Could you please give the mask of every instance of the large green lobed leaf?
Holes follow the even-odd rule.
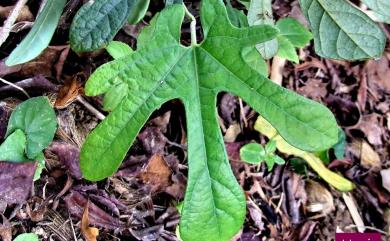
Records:
[[[108,177],[116,171],[140,130],[152,113],[164,103],[173,99],[181,99],[185,106],[186,111],[188,140],[188,158],[189,170],[187,187],[180,224],[181,238],[186,241],[208,240],[213,241],[229,240],[242,226],[245,216],[245,197],[231,170],[217,119],[216,101],[218,93],[224,91],[238,95],[273,124],[286,141],[304,150],[316,151],[326,149],[337,142],[338,127],[332,113],[323,106],[296,94],[273,83],[251,68],[242,57],[242,51],[246,48],[275,38],[278,31],[270,26],[264,25],[242,28],[234,27],[228,19],[227,12],[222,0],[203,0],[201,7],[201,18],[205,39],[200,45],[184,46],[180,44],[181,25],[184,17],[184,9],[182,5],[170,5],[153,19],[150,27],[144,29],[139,38],[138,49],[132,54],[101,66],[92,74],[85,87],[86,94],[92,96],[106,93],[113,87],[122,83],[129,87],[129,93],[113,111],[88,137],[82,148],[80,156],[80,165],[85,178],[95,181]]]
[[[301,7],[310,24],[314,35],[315,47],[316,53],[323,57],[344,60],[357,60],[371,58],[377,58],[381,56],[384,50],[385,44],[385,36],[379,26],[364,13],[354,6],[350,4],[347,0],[300,0]]]

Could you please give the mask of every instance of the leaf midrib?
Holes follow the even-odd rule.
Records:
[[[198,67],[196,54],[196,50],[197,46],[192,49],[194,64],[194,68],[196,79],[195,84],[196,82],[196,99],[197,103],[198,111],[200,115],[201,125],[200,127],[203,138],[202,144],[203,154],[205,158],[205,168],[207,172],[208,184],[209,182],[211,193],[212,191],[212,196],[213,212],[216,219],[218,231],[218,236],[221,236],[221,230],[217,212],[216,209],[217,209],[214,196],[214,192],[212,186],[212,182],[209,167],[207,150],[205,138],[204,133],[203,117],[201,116],[203,115],[202,110],[202,104],[200,98],[200,84],[198,71]],[[196,186],[197,185],[197,181],[201,178],[199,178],[195,181],[194,186]],[[194,192],[191,192],[190,200],[192,200],[192,196]]]

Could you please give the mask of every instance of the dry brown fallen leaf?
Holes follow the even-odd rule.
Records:
[[[227,130],[224,136],[224,141],[230,143],[234,142],[239,134],[241,133],[241,128],[239,124],[237,123],[233,123],[235,124],[230,125]]]
[[[127,228],[125,224],[117,218],[110,215],[105,211],[96,205],[91,201],[89,209],[89,221],[92,225],[103,228],[107,230],[116,230],[120,231]],[[63,198],[68,209],[70,214],[78,218],[82,218],[83,212],[88,201],[81,193],[75,190],[71,190],[69,194]]]
[[[0,237],[1,237],[3,241],[11,241],[12,239],[12,226],[11,224],[5,216],[1,213],[0,214],[2,218],[2,223],[0,223]]]
[[[16,22],[25,21],[34,21],[34,17],[32,13],[30,11],[28,6],[23,6],[22,10],[21,11],[16,20]],[[11,12],[14,8],[14,6],[6,6],[4,7],[0,6],[0,19],[4,19],[8,17]]]
[[[381,118],[379,114],[374,113],[367,115],[363,115],[359,123],[355,128],[361,130],[366,136],[369,143],[373,145],[382,145],[382,132],[381,125],[379,119]]]
[[[2,77],[10,74],[17,73],[18,78],[29,78],[32,76],[41,75],[47,77],[57,76],[57,71],[59,71],[59,68],[55,68],[63,51],[69,51],[69,45],[63,45],[61,46],[50,46],[43,51],[38,57],[31,61],[24,64],[9,67],[5,65],[5,59],[0,61],[0,77]]]
[[[60,88],[54,107],[58,109],[63,109],[65,108],[75,101],[82,90],[82,85],[79,81],[78,78],[78,74],[70,79],[66,80],[64,85]]]
[[[152,192],[156,192],[165,190],[167,187],[171,185],[171,179],[172,171],[162,156],[158,154],[156,154],[151,157],[147,166],[146,167],[145,171],[143,171],[140,175],[141,180],[145,183],[146,183],[150,184],[152,188]]]
[[[332,212],[335,208],[332,194],[324,187],[320,184],[314,181],[309,180],[308,182],[307,180],[305,187],[307,194],[307,202],[306,209],[311,213],[318,213],[318,214],[310,218],[313,218],[322,217],[327,215]]]
[[[90,201],[88,200],[83,213],[81,223],[81,231],[83,235],[87,241],[97,241],[96,237],[99,235],[99,231],[97,228],[89,226],[89,209]]]
[[[363,140],[361,144],[361,165],[366,168],[368,169],[372,169],[377,170],[381,168],[381,163],[380,158],[379,156],[367,142]]]
[[[30,194],[33,183],[33,178],[36,168],[36,162],[16,163],[4,162],[0,162],[0,202],[4,202],[8,204],[22,204],[26,201]]]

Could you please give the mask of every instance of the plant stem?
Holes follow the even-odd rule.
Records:
[[[30,98],[29,94],[21,87],[18,86],[4,79],[0,78],[0,82],[2,82],[19,90],[29,98]]]
[[[10,32],[12,28],[12,26],[15,22],[20,13],[21,13],[22,9],[27,2],[27,0],[19,0],[15,5],[13,9],[7,19],[6,19],[2,28],[0,28],[0,46],[5,42],[8,37]]]
[[[191,20],[190,28],[191,30],[191,46],[193,46],[197,45],[196,28],[196,19],[191,13],[185,5],[183,2],[183,5],[185,10],[186,16],[190,18]]]

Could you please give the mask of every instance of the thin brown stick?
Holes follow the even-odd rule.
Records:
[[[93,114],[100,120],[104,120],[105,119],[105,115],[104,115],[89,103],[82,97],[79,94],[76,99],[77,99],[77,101],[83,105],[84,105],[85,108]]]
[[[24,6],[27,2],[29,0],[18,0],[18,1],[8,17],[4,23],[3,27],[0,30],[0,46],[5,42],[9,35],[13,25],[21,12]]]

